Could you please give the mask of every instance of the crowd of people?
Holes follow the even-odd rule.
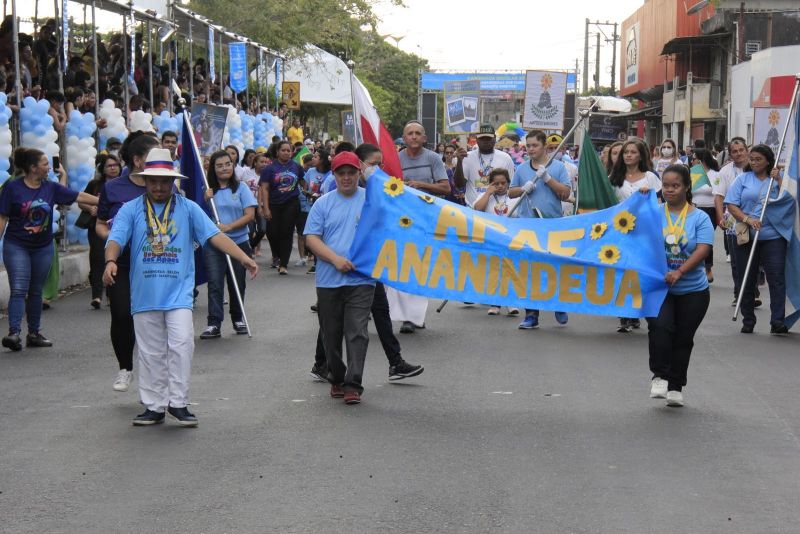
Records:
[[[347,256],[364,202],[366,181],[382,165],[383,155],[373,144],[323,143],[305,139],[301,128],[294,142],[279,138],[268,149],[248,150],[242,154],[232,145],[216,151],[204,160],[208,183],[203,207],[215,213],[217,224],[196,204],[182,196],[182,176],[176,168],[177,136],[173,133],[132,132],[117,149],[112,146],[97,157],[95,177],[81,193],[44,179],[50,171],[49,159],[39,151],[21,148],[14,153],[16,175],[0,191],[0,232],[5,231],[4,258],[10,281],[9,330],[1,345],[15,351],[22,350],[22,319],[27,311],[27,347],[52,346],[41,330],[42,287],[52,261],[52,214],[55,205],[77,202],[85,213],[90,236],[91,306],[101,310],[104,291],[110,307],[110,338],[119,368],[112,389],[127,392],[134,378],[134,347],[138,347],[139,393],[146,410],[133,420],[136,425],[158,424],[168,412],[184,426],[197,426],[197,418],[187,410],[191,355],[194,345],[191,311],[196,297],[193,243],[202,245],[209,320],[199,339],[222,338],[227,284],[227,301],[233,334],[249,334],[243,308],[248,270],[255,277],[259,255],[280,277],[290,274],[290,265],[315,275],[319,329],[311,376],[331,385],[330,395],[349,404],[359,404],[368,341],[367,320],[372,317],[389,364],[390,381],[418,376],[425,368],[405,361],[391,321],[401,322],[401,334],[424,328],[428,299],[393,290],[357,272]],[[756,322],[755,309],[759,304],[759,272],[765,275],[770,294],[770,333],[786,335],[785,308],[786,206],[779,192],[782,179],[772,150],[764,145],[748,147],[742,138],[733,138],[724,152],[723,164],[698,140],[682,160],[672,139],[661,142],[657,159],[643,140],[631,138],[603,147],[600,156],[618,200],[655,191],[663,206],[662,220],[668,294],[658,316],[646,318],[650,343],[651,397],[665,398],[669,406],[681,406],[694,335],[709,308],[715,229],[723,227],[737,297],[742,286],[742,333],[753,333]],[[424,126],[415,119],[406,124],[398,151],[405,185],[491,215],[550,219],[571,214],[577,186],[580,154],[558,148],[562,139],[537,130],[526,133],[523,155],[497,148],[493,125],[482,124],[473,147],[452,142],[429,151]],[[506,314],[523,316],[518,328],[529,331],[540,326],[539,310],[508,308]],[[711,183],[694,188],[688,168],[700,164]],[[754,231],[760,231],[753,270],[743,279]],[[618,331],[627,334],[641,326],[638,318],[621,318]],[[555,312],[556,323],[567,325],[568,313]],[[488,305],[488,316],[500,315],[500,307]],[[775,200],[760,214],[766,194]],[[771,176],[775,179],[772,191],[764,191]],[[296,242],[300,258],[291,264]]]

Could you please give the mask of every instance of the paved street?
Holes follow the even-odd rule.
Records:
[[[617,335],[615,319],[572,315],[567,327],[557,327],[551,313],[543,313],[540,331],[517,331],[518,319],[486,316],[486,310],[452,303],[439,315],[430,306],[426,330],[401,337],[404,358],[427,367],[423,375],[397,384],[387,382],[387,363],[373,329],[361,406],[349,407],[328,397],[328,388],[308,378],[318,323],[307,307],[314,302],[313,279],[297,267],[285,278],[268,269],[248,287],[247,311],[255,332],[253,339],[232,335],[227,321],[220,340],[197,341],[191,389],[199,429],[182,429],[172,421],[158,427],[134,428],[129,420],[141,410],[136,392],[116,393],[110,388],[117,369],[108,338],[109,311],[91,311],[87,291],[59,300],[44,316],[44,331],[57,345],[53,348],[0,354],[0,532],[283,532],[539,532],[543,533],[740,532],[797,532],[800,515],[800,414],[796,408],[800,359],[797,337],[770,338],[767,309],[760,311],[756,335],[742,336],[730,319],[731,281],[720,246],[711,309],[697,337],[683,409],[666,408],[663,400],[650,400],[646,330]],[[194,314],[196,334],[205,324],[205,291]]]

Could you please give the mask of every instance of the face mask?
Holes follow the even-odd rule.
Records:
[[[363,171],[363,174],[365,181],[369,179],[379,168],[378,166],[373,165],[368,167]]]
[[[554,160],[561,161],[563,157],[563,155],[560,151],[558,152],[552,151],[548,151],[547,153],[548,157],[552,157],[554,153],[555,155]]]
[[[667,157],[667,158],[672,157],[673,153],[673,149],[670,147],[663,147],[662,146],[661,151],[662,156]]]

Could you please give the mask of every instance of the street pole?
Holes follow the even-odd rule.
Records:
[[[617,46],[617,41],[619,41],[619,37],[617,31],[618,24],[614,22],[614,32],[612,37],[613,43],[612,57],[611,78],[611,85],[612,93],[616,96],[616,68]]]
[[[595,75],[595,92],[599,94],[600,82],[600,47],[601,37],[599,29],[596,35],[596,52]]]
[[[583,73],[583,77],[582,92],[587,94],[588,90],[588,74],[589,52],[589,20],[587,17],[585,20],[585,31],[584,50]]]

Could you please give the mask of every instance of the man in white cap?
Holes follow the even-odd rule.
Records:
[[[103,277],[106,285],[114,284],[117,271],[116,261],[122,249],[130,243],[131,257],[130,264],[131,305],[139,357],[139,385],[140,399],[147,409],[132,421],[135,426],[162,424],[166,411],[176,418],[181,426],[193,427],[198,425],[197,418],[187,409],[189,380],[194,347],[194,336],[192,316],[194,281],[194,241],[204,245],[208,242],[244,265],[254,278],[259,268],[234,242],[218,229],[198,205],[175,192],[173,186],[174,178],[185,178],[174,170],[169,150],[154,147],[147,155],[145,169],[139,174],[144,178],[146,194],[128,202],[117,212],[106,246],[105,254],[106,266]]]
[[[456,153],[457,161],[453,177],[456,187],[461,188],[466,186],[465,195],[465,200],[468,206],[472,206],[486,191],[489,184],[488,177],[492,170],[496,168],[507,169],[509,177],[514,175],[516,167],[510,155],[505,152],[495,149],[496,137],[494,127],[490,124],[481,124],[477,138],[478,150],[467,152],[466,148],[459,148]]]

